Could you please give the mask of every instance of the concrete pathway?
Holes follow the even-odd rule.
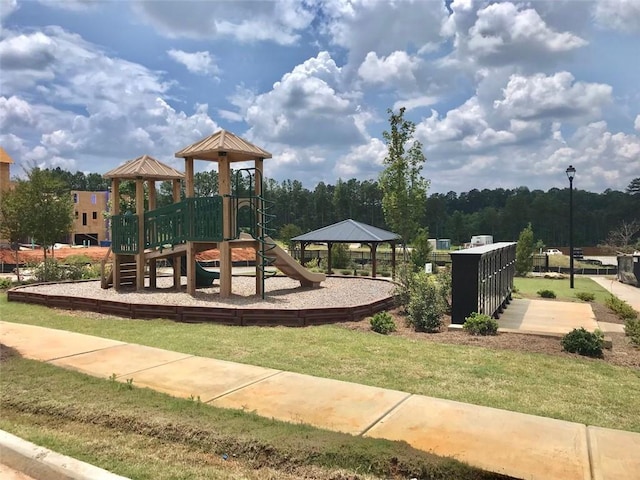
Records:
[[[555,336],[562,336],[576,328],[582,327],[589,331],[593,331],[599,327],[592,309],[588,303],[570,302],[563,302],[552,300],[544,300],[514,299],[508,307],[501,315],[498,321],[500,331],[507,332],[528,333]]]
[[[599,277],[589,277],[595,282],[622,300],[623,300],[632,306],[636,311],[640,312],[640,288],[630,285],[622,283],[614,279]]]
[[[132,378],[136,387],[147,387],[182,397],[197,397],[213,406],[250,410],[267,417],[358,435],[405,441],[417,448],[447,457],[452,457],[490,471],[533,480],[619,480],[640,478],[640,434],[608,429],[587,427],[580,424],[334,380],[200,357],[40,327],[0,322],[0,342],[17,349],[24,356],[105,378],[114,374],[120,382]]]

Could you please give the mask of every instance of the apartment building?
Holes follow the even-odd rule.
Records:
[[[73,231],[69,242],[76,245],[99,245],[104,242],[110,241],[109,224],[103,213],[108,211],[109,199],[109,191],[77,191],[75,190],[71,192],[74,205],[74,222]]]

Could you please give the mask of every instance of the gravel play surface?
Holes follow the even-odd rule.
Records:
[[[155,290],[146,289],[140,293],[129,289],[118,293],[113,289],[101,289],[99,281],[24,286],[23,291],[33,291],[41,294],[91,298],[140,304],[158,304],[192,306],[280,309],[303,309],[341,307],[351,307],[370,303],[387,298],[392,295],[394,285],[389,281],[366,278],[352,278],[330,277],[317,288],[301,288],[299,281],[284,277],[273,277],[265,280],[266,300],[255,295],[255,277],[236,276],[232,282],[232,296],[227,299],[219,299],[219,280],[210,288],[199,288],[194,298],[185,293],[186,285],[186,278],[182,278],[183,292],[177,292],[172,289],[172,278],[160,277],[157,282],[159,288]]]

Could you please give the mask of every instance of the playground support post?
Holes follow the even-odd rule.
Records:
[[[264,233],[263,228],[264,218],[260,218],[265,209],[262,200],[262,193],[263,179],[262,175],[263,169],[263,159],[256,159],[254,164],[255,170],[255,183],[254,187],[255,191],[256,230],[255,238],[263,238]],[[261,295],[264,299],[264,266],[259,265],[258,256],[256,254],[256,264],[255,268],[256,282],[256,295]],[[264,256],[264,242],[259,247],[263,249],[262,256]]]
[[[138,252],[136,260],[136,290],[144,290],[144,265],[145,267],[144,251],[144,180],[138,178],[136,181],[136,214],[138,218]]]
[[[230,193],[231,195],[231,176],[229,159],[225,156],[219,157],[219,193],[223,199],[223,241],[219,244],[220,256],[220,298],[227,298],[231,295],[232,285],[232,267],[231,248],[228,239],[232,237],[231,224]]]
[[[181,263],[182,261],[181,256],[176,256],[173,261],[173,275],[174,287],[177,291],[181,291]],[[175,203],[179,202],[181,197],[180,192],[180,180],[174,179],[172,187],[173,201]]]

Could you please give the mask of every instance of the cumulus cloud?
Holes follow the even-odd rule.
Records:
[[[386,56],[397,50],[428,51],[441,42],[440,29],[442,22],[449,16],[444,2],[428,2],[421,0],[411,0],[400,2],[354,0],[350,2],[332,1],[322,5],[324,17],[323,30],[334,44],[347,49],[354,64],[358,66],[370,51],[382,56]]]
[[[309,26],[314,17],[313,10],[305,1],[289,0],[274,2],[248,1],[244,2],[204,2],[197,0],[189,0],[180,2],[137,2],[134,6],[134,11],[162,34],[172,38],[185,37],[183,38],[206,39],[219,37],[232,38],[240,42],[249,43],[260,41],[268,41],[283,45],[291,45],[298,41],[300,31]]]
[[[635,130],[640,131],[640,114],[638,115],[637,115],[635,119],[634,126]]]
[[[352,147],[348,153],[338,159],[333,170],[335,178],[357,178],[376,179],[381,169],[383,161],[387,153],[387,147],[379,138],[371,138],[365,143]]]
[[[396,51],[385,57],[380,57],[374,52],[369,52],[360,66],[358,70],[358,75],[366,84],[379,85],[403,89],[415,89],[417,85],[416,77],[413,72],[419,67],[420,59],[410,56],[404,51]]]
[[[256,139],[263,139],[295,146],[328,144],[345,146],[359,143],[363,138],[356,124],[355,117],[357,106],[353,100],[354,92],[341,90],[341,70],[327,52],[321,52],[316,56],[297,66],[275,83],[271,91],[256,96],[246,110],[246,121],[250,126],[250,135]]]
[[[470,2],[454,2],[451,6],[453,13],[443,25],[442,34],[454,38],[455,53],[453,58],[462,63],[474,62],[479,65],[500,66],[511,64],[529,64],[536,65],[555,61],[563,55],[586,45],[587,41],[570,32],[558,32],[549,27],[536,10],[509,2],[489,4],[481,8]]]
[[[594,12],[594,16],[597,22],[603,27],[621,31],[627,33],[640,34],[640,3],[636,0],[599,0],[596,4]]]
[[[199,51],[190,53],[180,50],[172,49],[167,51],[169,57],[186,67],[189,72],[200,75],[217,75],[220,71],[215,62],[215,58],[207,51]]]
[[[576,82],[572,74],[568,72],[560,72],[550,76],[539,74],[528,77],[520,75],[512,75],[503,91],[503,99],[494,101],[494,107],[509,117],[524,119],[582,117],[594,117],[599,115],[602,107],[611,102],[612,90],[611,86],[603,84]]]
[[[0,4],[0,22],[9,17],[12,13],[18,9],[18,5],[17,0],[3,0]]]

